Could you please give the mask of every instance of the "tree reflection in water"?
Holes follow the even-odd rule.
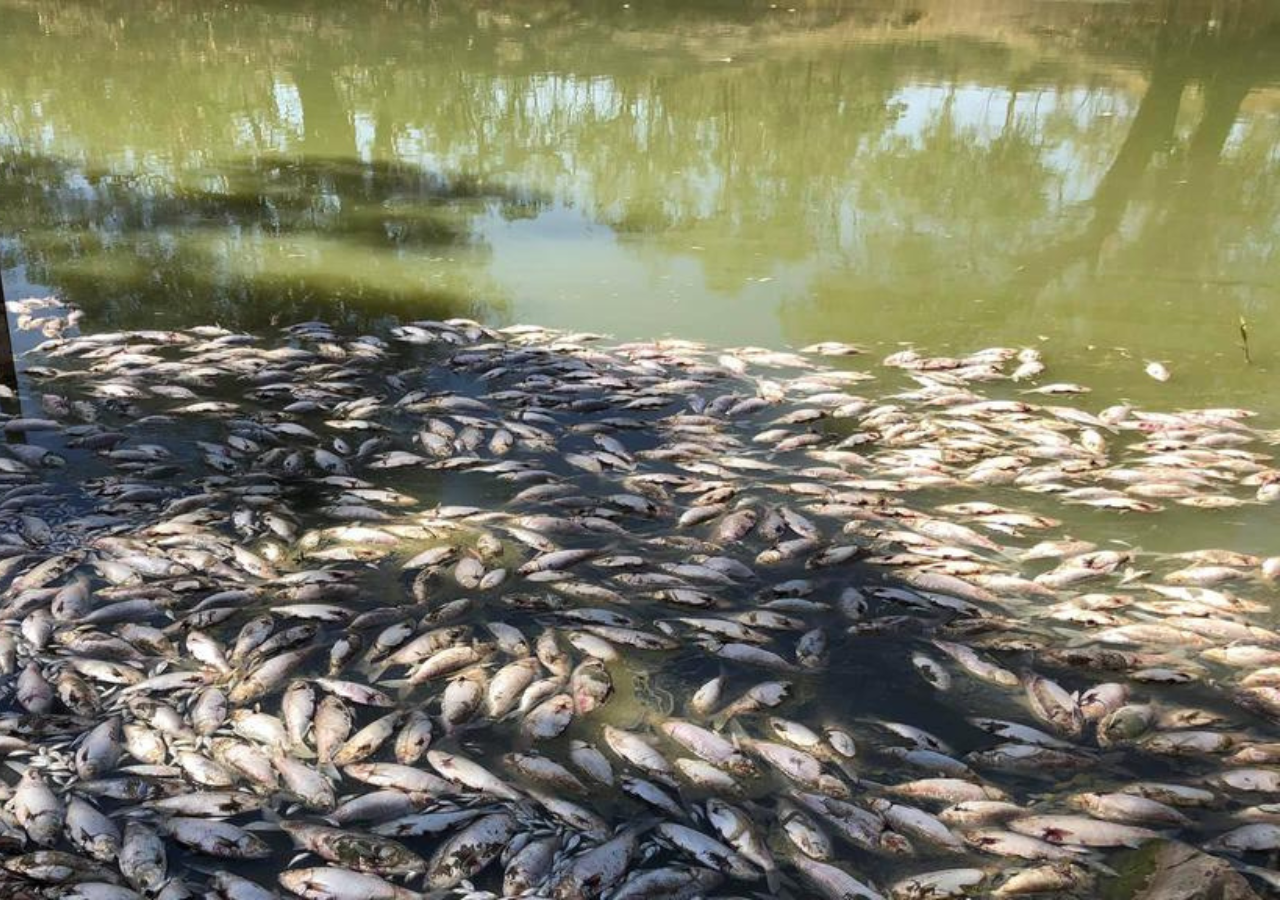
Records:
[[[997,338],[1055,326],[1088,338],[1139,331],[1172,298],[1186,321],[1167,325],[1169,346],[1198,339],[1208,324],[1275,303],[1274,234],[1280,193],[1275,190],[1280,14],[1270,3],[1179,3],[805,4],[796,11],[669,2],[626,11],[617,4],[385,3],[372,8],[316,3],[211,9],[178,0],[146,4],[7,0],[0,86],[0,232],[17,236],[4,261],[85,308],[93,325],[215,320],[248,328],[318,314],[363,324],[386,315],[475,315],[501,322],[533,313],[577,317],[579,326],[757,340]],[[528,256],[511,256],[510,234],[534,235]]]

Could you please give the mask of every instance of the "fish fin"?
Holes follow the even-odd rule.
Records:
[[[777,888],[771,888],[776,896],[780,889],[784,888],[793,894],[799,896],[803,895],[801,887],[793,878],[774,868],[773,873],[775,876],[778,886]],[[766,880],[768,877],[768,873],[766,873]]]
[[[370,685],[376,684],[378,679],[389,667],[386,662],[385,656],[375,659],[373,653],[375,648],[370,647],[354,665],[353,669],[363,675]]]
[[[317,752],[303,743],[293,743],[288,748],[288,753],[295,758],[300,759],[317,759]]]
[[[1074,860],[1087,867],[1110,877],[1118,877],[1119,873],[1114,869],[1110,867],[1098,860],[1085,857]]]
[[[854,764],[855,760],[842,758],[832,759],[833,763],[837,769],[857,786],[864,783]]]
[[[765,875],[766,883],[771,894],[776,896],[782,887],[780,871],[775,867],[765,869]]]
[[[210,864],[204,864],[197,861],[188,861],[184,860],[183,865],[184,867],[200,874],[212,877],[220,873],[225,868]],[[168,884],[167,880],[164,884]]]
[[[397,699],[402,702],[406,700],[416,687],[416,685],[410,683],[409,679],[393,679],[388,681],[377,682],[380,687],[395,690]]]
[[[264,803],[260,808],[260,812],[263,822],[270,825],[272,830],[280,830],[280,823],[283,819],[278,812],[268,804]]]
[[[261,820],[247,823],[241,826],[239,826],[249,831],[276,832],[280,830],[280,826],[277,822],[265,821]]]
[[[638,835],[646,832],[652,829],[662,822],[662,818],[652,815],[642,816],[635,822],[620,829],[616,833],[620,833],[625,830]]]

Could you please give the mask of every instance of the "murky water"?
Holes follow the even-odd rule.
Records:
[[[0,227],[9,295],[52,290],[84,306],[92,327],[206,321],[253,326],[314,311],[366,320],[390,314],[470,313],[492,322],[529,321],[636,337],[667,334],[773,346],[830,338],[946,348],[1044,341],[1067,376],[1150,401],[1160,391],[1195,400],[1269,405],[1279,336],[1276,236],[1280,215],[1280,10],[1270,3],[806,3],[555,3],[551,5],[383,2],[374,11],[345,4],[74,3],[9,0],[0,5]],[[1177,380],[1165,389],[1141,377],[1143,358],[1169,360]],[[1255,365],[1245,366],[1238,327],[1245,316]]]
[[[1280,422],[1274,372],[1280,355],[1280,9],[1271,3],[944,3],[608,3],[506,4],[437,3],[216,5],[181,2],[0,2],[0,262],[9,299],[53,293],[82,310],[81,332],[215,323],[260,332],[313,316],[361,331],[402,319],[466,315],[497,326],[522,321],[634,339],[670,335],[728,345],[796,346],[826,339],[858,342],[879,359],[905,344],[955,354],[994,344],[1043,347],[1049,379],[1090,384],[1094,393],[1062,401],[1095,411],[1124,397],[1156,409],[1232,405],[1259,410],[1269,428]],[[1072,508],[994,488],[988,499],[1055,511],[1075,534],[1161,552],[1217,545],[1274,555],[1274,506],[1132,515]],[[896,644],[871,638],[835,665],[822,693],[796,704],[806,715],[849,702],[842,685],[861,685],[850,715],[916,710],[963,751],[978,747],[971,727],[932,700]],[[688,690],[716,668],[695,655],[670,661],[649,681],[621,683],[611,721],[639,727],[668,690]],[[447,503],[502,503],[458,476],[417,486]],[[1142,373],[1146,360],[1164,360],[1174,377],[1160,384]],[[1017,708],[979,691],[970,699],[1013,717]],[[23,382],[23,409],[38,412],[39,384]],[[1000,384],[986,393],[1009,399],[1024,386]],[[14,326],[19,351],[41,338]],[[922,502],[942,505],[955,497],[922,491]]]
[[[1264,4],[1151,3],[809,4],[789,10],[762,4],[543,4],[383,3],[375,13],[341,4],[270,5],[5,2],[0,7],[0,243],[9,298],[54,292],[84,308],[86,330],[215,322],[254,328],[316,315],[363,326],[394,316],[472,315],[490,323],[528,322],[635,337],[668,335],[775,347],[841,338],[887,353],[903,342],[956,353],[991,344],[1041,345],[1054,362],[1049,377],[1093,385],[1087,408],[1125,397],[1153,405],[1232,404],[1280,414],[1274,371],[1280,347],[1280,157],[1280,9]],[[1124,536],[1174,549],[1202,542],[1228,523],[1237,543],[1259,549],[1259,516],[1229,510],[1200,528],[1195,516]],[[1141,373],[1145,359],[1166,360],[1174,380],[1160,385]],[[1252,365],[1241,350],[1240,319],[1247,325]]]

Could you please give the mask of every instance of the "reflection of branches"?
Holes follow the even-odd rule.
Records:
[[[1170,55],[1167,22],[1157,45],[1147,88],[1124,141],[1089,201],[1090,223],[1083,234],[1037,252],[1020,268],[1030,274],[1034,285],[1041,287],[1055,280],[1064,270],[1088,258],[1094,261],[1109,237],[1114,234],[1149,164],[1156,153],[1172,141],[1187,77],[1184,69]]]
[[[1204,114],[1186,145],[1184,177],[1176,189],[1167,182],[1159,195],[1166,206],[1163,215],[1158,208],[1145,218],[1148,224],[1143,236],[1155,239],[1149,242],[1165,253],[1171,233],[1150,223],[1181,221],[1185,227],[1199,231],[1207,220],[1203,209],[1226,142],[1244,100],[1259,75],[1260,50],[1274,34],[1274,26],[1261,32],[1220,33],[1208,39],[1197,33],[1189,40],[1178,41],[1171,32],[1172,17],[1166,19],[1155,45],[1147,88],[1126,138],[1088,203],[1089,223],[1082,233],[1031,255],[1019,269],[1028,276],[1019,286],[1033,295],[1076,264],[1088,261],[1095,265],[1102,250],[1116,234],[1152,162],[1163,148],[1174,146],[1176,124],[1186,87],[1195,78],[1204,86]],[[1207,249],[1208,240],[1188,232],[1179,245]],[[1236,27],[1244,28],[1240,20],[1233,20]]]
[[[361,320],[394,312],[410,316],[474,314],[481,299],[496,301],[498,294],[477,281],[442,285],[432,274],[431,258],[444,250],[485,254],[472,229],[473,217],[501,208],[541,205],[540,197],[466,176],[453,177],[409,167],[324,157],[260,157],[205,172],[204,178],[216,188],[157,187],[143,178],[123,177],[45,157],[10,156],[0,168],[0,203],[8,227],[23,234],[20,250],[32,279],[52,285],[101,324],[144,316],[167,318],[176,324],[217,318],[226,324],[265,326],[273,316],[307,317],[323,313],[332,302],[357,301],[350,318]],[[359,260],[345,271],[334,257]]]
[[[1187,142],[1183,163],[1170,169],[1181,176],[1178,183],[1167,188],[1165,194],[1170,198],[1166,208],[1139,234],[1138,250],[1155,265],[1166,256],[1169,246],[1177,246],[1185,255],[1181,265],[1186,267],[1209,256],[1215,244],[1205,232],[1205,223],[1210,214],[1221,156],[1236,121],[1241,105],[1252,88],[1247,80],[1231,77],[1219,77],[1205,85],[1204,114]]]
[[[1189,181],[1213,169],[1248,82],[1276,65],[1264,57],[1278,14],[1264,10],[1210,27],[1200,0],[1162,9],[1163,28],[1152,27],[1155,0],[1096,13],[1068,4],[1022,19],[989,41],[990,9],[1020,12],[1018,0],[967,6],[920,0],[921,18],[903,17],[899,4],[812,4],[786,16],[753,4],[729,9],[664,0],[626,11],[600,0],[540,4],[433,2],[429,15],[409,0],[353,8],[293,1],[197,14],[181,0],[148,0],[149,18],[126,0],[0,0],[15,22],[0,44],[8,64],[0,79],[0,140],[34,160],[56,155],[85,170],[88,187],[67,185],[68,171],[10,173],[22,186],[16,208],[0,202],[2,222],[18,231],[34,266],[81,293],[91,315],[111,290],[135,309],[208,290],[266,310],[279,301],[315,303],[326,291],[367,298],[373,309],[409,308],[413,281],[439,285],[429,257],[458,255],[478,264],[438,267],[462,275],[435,298],[456,309],[485,288],[487,250],[477,235],[487,218],[537,215],[545,197],[576,210],[669,266],[672,255],[699,246],[704,287],[728,295],[770,269],[850,267],[916,294],[915,279],[962,272],[965,292],[989,293],[1017,261],[1040,288],[1102,253],[1136,203],[1163,148],[1174,143],[1176,117],[1186,86],[1203,81],[1210,107],[1185,153]],[[1146,95],[1115,158],[1105,156],[1110,130],[1069,107],[1077,88],[1101,105],[1124,90],[1127,68],[1139,54],[1155,59]],[[1059,200],[1077,175],[1109,166],[1077,221]],[[931,89],[1006,105],[976,126]],[[36,38],[37,20],[83,54],[52,54]],[[1025,111],[1037,96],[1054,97],[1053,111]],[[1237,58],[1241,77],[1213,79]],[[1025,23],[1049,23],[1054,37],[1034,34]],[[504,189],[506,179],[543,193]]]

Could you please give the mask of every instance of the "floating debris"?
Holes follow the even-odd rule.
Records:
[[[5,419],[4,431],[37,443],[0,445],[1,747],[12,775],[0,821],[5,889],[49,898],[226,897],[386,898],[523,896],[562,899],[733,896],[910,898],[1090,892],[1128,849],[1177,838],[1160,873],[1189,860],[1250,897],[1224,858],[1264,887],[1280,878],[1266,866],[1280,842],[1273,805],[1280,797],[1280,637],[1267,620],[1278,563],[1224,548],[1165,555],[1063,535],[1054,504],[1157,516],[1168,502],[1208,510],[1276,500],[1280,474],[1248,410],[1153,411],[1056,405],[1088,388],[1063,382],[1012,392],[1045,369],[1038,351],[995,348],[952,359],[901,351],[868,371],[828,367],[818,356],[853,365],[860,348],[828,341],[795,353],[670,341],[617,343],[530,326],[494,329],[464,320],[414,322],[354,338],[316,321],[288,327],[277,340],[210,327],[81,335],[55,310],[25,373],[38,388],[41,414]]]

